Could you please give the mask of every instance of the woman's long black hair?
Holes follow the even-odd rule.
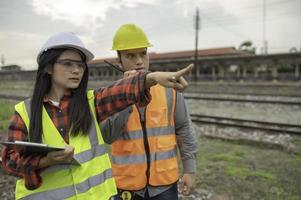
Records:
[[[29,141],[41,143],[42,141],[42,115],[43,99],[51,89],[51,75],[47,72],[52,71],[54,64],[59,57],[66,49],[51,49],[41,54],[38,64],[38,69],[34,89],[31,100],[30,126],[29,127]],[[69,103],[68,110],[68,129],[72,136],[77,136],[81,130],[83,134],[88,134],[89,129],[91,125],[91,115],[88,101],[86,91],[87,91],[88,77],[88,67],[86,66],[82,79],[77,89],[72,89],[71,94],[71,99]],[[83,61],[85,61],[85,57],[81,52],[80,54]]]

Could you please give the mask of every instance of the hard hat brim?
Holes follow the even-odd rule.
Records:
[[[146,48],[154,46],[151,44],[148,45],[138,46],[124,47],[116,47],[111,49],[111,50],[116,51],[129,50],[133,49]]]
[[[65,44],[67,45],[62,45],[52,46],[51,49],[65,49],[71,48],[76,49],[83,53],[84,54],[86,58],[86,62],[88,62],[94,58],[95,57],[93,53],[87,49],[79,46],[70,44]],[[39,63],[40,56],[45,52],[50,49],[44,49],[42,52],[41,50],[37,57],[37,62]]]

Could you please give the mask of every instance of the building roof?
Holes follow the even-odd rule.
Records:
[[[205,49],[198,50],[198,57],[216,56],[235,55],[248,55],[250,54],[246,52],[241,50],[238,50],[234,47],[223,47],[219,48]],[[151,60],[158,60],[173,59],[186,58],[190,58],[194,57],[194,50],[186,50],[188,51],[184,51],[170,52],[162,53],[150,52],[149,55]],[[114,64],[118,63],[117,62],[117,58],[115,57],[109,57],[111,58],[107,58],[95,59],[89,62],[89,64],[100,64],[104,63],[104,60],[108,61]]]
[[[17,71],[21,70],[21,66],[17,65],[4,65],[6,66],[1,66],[1,70],[4,71]]]

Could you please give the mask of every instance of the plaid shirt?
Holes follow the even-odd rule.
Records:
[[[145,106],[151,99],[149,91],[144,89],[145,78],[147,73],[145,72],[139,72],[139,75],[129,78],[120,80],[108,88],[102,88],[94,92],[95,100],[95,107],[98,122],[100,122],[111,115],[127,107],[132,104],[137,103],[141,106]],[[38,169],[39,162],[42,157],[37,155],[25,156],[22,153],[15,149],[10,149],[3,146],[2,153],[2,157],[3,167],[9,174],[24,178],[26,188],[31,189],[37,189],[42,183],[40,172],[44,169]],[[44,97],[43,104],[47,111],[55,126],[67,143],[68,143],[69,137],[67,127],[68,119],[67,110],[71,94],[66,93],[57,107],[51,102],[47,96]],[[19,140],[24,141],[28,141],[27,135],[28,135],[27,129],[24,122],[18,113],[16,111],[11,119],[8,129],[7,140],[12,141]]]

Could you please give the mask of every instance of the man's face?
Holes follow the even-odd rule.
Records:
[[[138,48],[136,49],[125,50],[119,51],[119,52],[121,64],[124,71],[127,71],[137,69],[142,69],[140,68],[147,70],[149,69],[149,57],[147,52],[147,48]]]

